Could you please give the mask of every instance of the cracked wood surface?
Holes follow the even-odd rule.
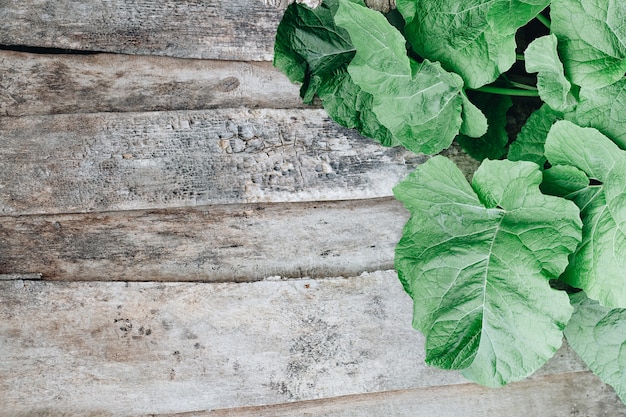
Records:
[[[253,283],[151,283],[0,281],[0,329],[3,359],[0,363],[0,390],[3,396],[1,415],[86,415],[93,413],[120,415],[162,414],[283,403],[384,391],[423,388],[422,397],[433,392],[427,387],[444,386],[451,392],[467,390],[465,382],[459,373],[424,366],[422,336],[411,328],[411,303],[392,270],[345,278],[264,281]],[[580,378],[569,373],[587,370],[566,345],[536,376],[564,374],[568,377],[557,381],[535,379],[536,393],[553,383],[570,408],[620,410],[616,395],[594,377]],[[403,406],[416,412],[435,408],[436,404],[417,401]],[[471,388],[482,395],[470,397],[479,404],[484,394],[496,398],[499,391]],[[297,406],[285,405],[280,415],[301,415]],[[591,398],[578,406],[577,397],[602,392],[601,400]],[[535,400],[550,410],[545,396]],[[577,383],[590,383],[594,386],[575,389]],[[367,405],[357,416],[370,416]],[[240,415],[255,415],[243,410]]]
[[[147,209],[213,204],[358,199],[390,196],[394,185],[426,158],[398,148],[386,148],[330,121],[324,110],[216,109],[215,110],[141,113],[110,113],[0,118],[0,181],[3,185],[0,201],[0,214],[12,215]]]
[[[41,274],[43,279],[64,280],[186,281],[255,281],[269,276],[302,277],[350,276],[363,272],[392,268],[394,248],[408,215],[400,203],[392,199],[350,201],[212,206],[179,209],[37,216],[0,217],[0,274],[20,273]]]

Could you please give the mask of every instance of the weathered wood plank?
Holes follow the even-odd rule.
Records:
[[[259,0],[214,0],[208,1],[186,0],[96,0],[74,1],[34,0],[10,0],[2,2],[0,9],[0,45],[14,45],[137,54],[150,54],[192,58],[235,60],[272,60],[274,36],[283,11],[265,5]]]
[[[346,279],[301,280],[214,284],[190,283],[85,283],[30,281],[0,282],[0,391],[3,397],[0,415],[52,415],[56,412],[79,416],[94,413],[122,415],[184,412],[261,405],[383,391],[465,383],[457,372],[447,372],[424,366],[423,338],[411,328],[411,301],[404,293],[392,270]],[[586,369],[565,346],[540,374],[574,372]],[[586,390],[595,388],[585,386],[575,392],[583,397]]]
[[[213,206],[155,211],[138,211],[89,214],[9,217],[0,218],[0,281],[5,273],[39,273],[45,279],[68,280],[185,281],[255,281],[271,276],[296,277],[352,276],[361,272],[393,268],[394,246],[400,238],[402,226],[409,216],[400,203],[392,199],[315,203],[295,203]]]
[[[398,148],[386,148],[330,121],[323,110],[219,109],[217,110],[140,113],[104,113],[0,118],[0,214],[10,215],[146,209],[211,204],[352,199],[390,196],[394,185],[426,158]]]
[[[305,416],[328,417],[361,417],[382,416],[405,417],[425,416],[432,417],[482,417],[489,416],[524,417],[534,416],[549,417],[577,416],[596,417],[626,417],[626,407],[620,402],[612,388],[600,382],[598,378],[589,371],[542,376],[511,384],[501,389],[491,389],[472,384],[424,388],[356,395],[275,405],[163,415],[157,417],[288,417]]]
[[[47,55],[0,51],[0,115],[15,116],[69,113],[118,112],[135,112],[173,110],[197,110],[221,107],[228,108],[240,106],[270,108],[292,108],[305,107],[299,97],[299,87],[293,84],[281,73],[266,62],[253,63],[166,58],[162,57],[107,54],[85,55]]]

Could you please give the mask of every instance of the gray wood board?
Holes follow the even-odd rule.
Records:
[[[626,417],[626,409],[616,396],[614,390],[605,384],[600,383],[596,376],[589,371],[554,375],[546,375],[511,384],[501,389],[491,389],[471,384],[411,389],[345,396],[341,397],[264,406],[162,415],[154,417],[294,417],[298,416],[317,417],[367,417],[378,416],[411,417],[419,416],[434,417],[493,417],[497,416],[516,417],[555,417],[574,416],[597,417]]]
[[[13,45],[136,54],[150,54],[194,58],[250,61],[271,60],[276,29],[283,11],[265,5],[257,0],[213,0],[209,1],[181,0],[96,0],[74,1],[39,0],[21,0],[17,1],[2,1],[0,9],[0,45]]]
[[[238,107],[291,108],[305,107],[299,96],[299,87],[293,84],[279,71],[266,62],[247,62],[181,59],[161,57],[108,54],[82,55],[49,55],[0,51],[0,115],[12,116],[106,112],[134,112],[172,110],[195,110]]]
[[[409,216],[400,203],[392,199],[353,200],[352,201],[211,206],[179,209],[37,216],[0,217],[0,279],[19,278],[19,274],[38,274],[45,279],[66,280],[189,281],[255,281],[271,276],[300,277],[350,276],[366,271],[393,268],[394,246],[400,238],[402,226]]]
[[[212,204],[358,199],[391,196],[393,186],[426,158],[399,148],[386,148],[332,122],[323,110],[241,109],[138,113],[104,113],[0,118],[0,214],[11,215],[147,209]]]
[[[393,271],[383,271],[346,279],[342,278],[261,281],[253,283],[164,283],[0,281],[0,391],[2,395],[1,415],[53,415],[57,413],[84,415],[91,413],[126,415],[186,412],[281,403],[367,393],[465,383],[460,374],[424,366],[423,337],[411,328],[411,301],[403,291]],[[575,372],[587,369],[565,345],[538,374],[545,375]],[[591,387],[573,387],[570,398],[600,391],[596,379]],[[615,410],[615,396],[607,406]],[[574,376],[570,383],[580,381]]]

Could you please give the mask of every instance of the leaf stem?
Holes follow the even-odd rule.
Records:
[[[551,23],[549,19],[542,14],[540,12],[536,17],[537,20],[543,24],[546,28],[550,29],[551,25]]]
[[[536,91],[538,90],[537,87],[531,86],[513,81],[509,80],[507,81],[514,87],[525,90],[532,91]]]
[[[495,87],[491,86],[484,86],[474,90],[482,92],[494,94],[514,96],[539,97],[539,94],[537,90],[520,89],[508,88]]]
[[[522,54],[516,54],[516,60],[519,61],[525,61],[525,56]]]
[[[537,87],[513,81],[505,74],[502,74],[501,77],[509,84],[513,87],[525,90],[537,91],[538,89]]]

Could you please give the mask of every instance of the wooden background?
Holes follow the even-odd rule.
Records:
[[[0,0],[0,416],[147,415],[213,416],[626,416],[626,410],[611,388],[601,383],[566,345],[532,378],[494,391],[466,382],[457,372],[446,372],[424,366],[423,337],[411,329],[411,303],[393,273],[393,248],[408,214],[391,196],[391,187],[425,158],[399,149],[384,148],[333,123],[320,108],[302,106],[295,86],[271,66],[273,37],[282,12],[257,0],[111,0],[91,1]],[[448,153],[469,172],[474,164],[455,149]]]

